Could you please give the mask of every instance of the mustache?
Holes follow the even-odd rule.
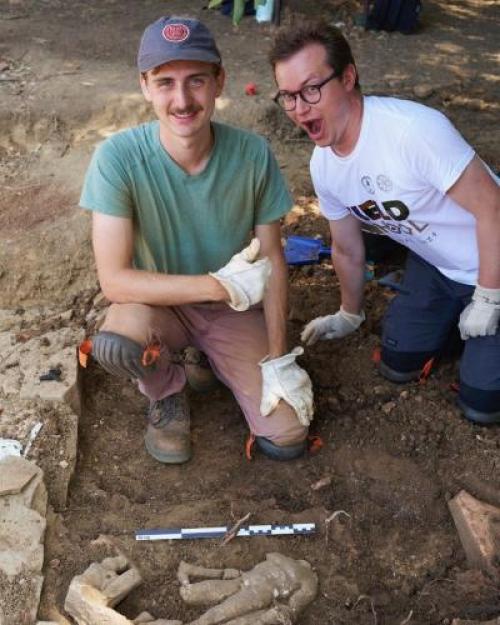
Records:
[[[191,114],[196,113],[202,110],[202,108],[198,106],[189,106],[191,107],[181,108],[175,108],[170,110],[170,113],[176,115],[187,115]]]

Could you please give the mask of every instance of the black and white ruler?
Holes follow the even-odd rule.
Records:
[[[135,536],[136,540],[148,541],[157,540],[185,540],[209,538],[216,539],[225,537],[231,528],[227,526],[219,527],[177,528],[142,529],[135,532]],[[316,529],[316,523],[295,523],[284,525],[271,524],[265,525],[250,525],[241,527],[234,536],[241,537],[264,536],[303,535],[315,534]]]

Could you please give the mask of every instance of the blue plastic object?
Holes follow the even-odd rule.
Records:
[[[322,240],[304,236],[292,235],[287,238],[284,250],[286,261],[288,265],[305,265],[318,263],[324,258],[329,258],[331,254],[331,248],[325,245]]]

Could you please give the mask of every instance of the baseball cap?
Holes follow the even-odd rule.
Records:
[[[163,16],[147,27],[142,35],[137,58],[138,67],[140,72],[145,72],[168,62],[178,60],[190,60],[221,64],[221,57],[212,35],[206,26],[196,19],[172,16]]]

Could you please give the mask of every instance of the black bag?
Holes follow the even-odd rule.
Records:
[[[419,15],[422,8],[422,4],[421,0],[367,0],[366,30],[375,30],[399,31],[405,34],[411,34],[417,29]]]

